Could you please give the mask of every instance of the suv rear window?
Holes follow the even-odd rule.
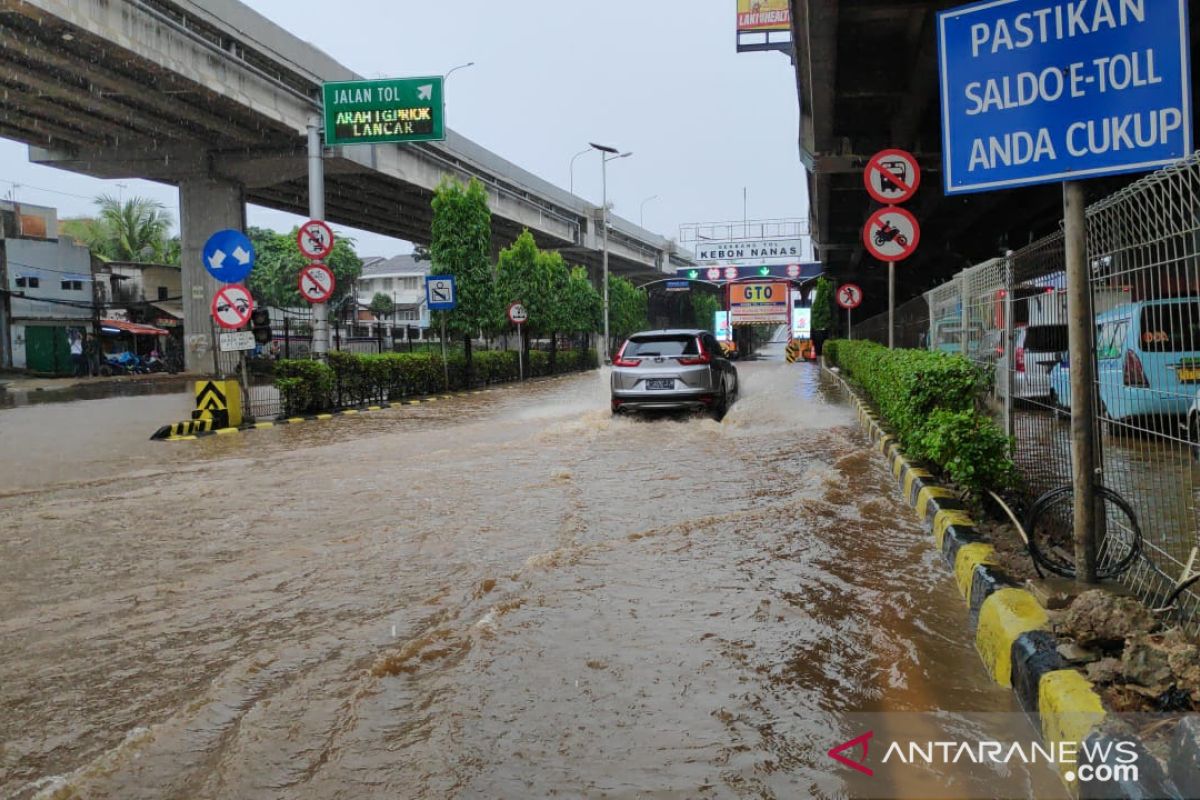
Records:
[[[1037,325],[1027,327],[1023,345],[1026,351],[1041,352],[1063,352],[1068,350],[1068,327],[1064,324],[1056,324],[1052,325]]]
[[[696,337],[683,335],[670,335],[665,336],[641,337],[629,340],[628,344],[623,353],[624,357],[682,356],[699,355],[699,350]]]
[[[1192,302],[1179,302],[1144,307],[1141,315],[1140,342],[1142,350],[1146,352],[1191,352],[1200,350],[1200,303]]]

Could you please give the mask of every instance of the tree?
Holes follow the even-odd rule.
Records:
[[[494,292],[494,278],[490,263],[491,243],[491,214],[486,191],[481,183],[474,178],[465,186],[454,178],[444,178],[435,191],[432,206],[431,242],[428,252],[437,273],[455,276],[458,305],[454,311],[445,313],[444,320],[452,332],[463,336],[468,386],[472,383],[473,364],[471,342],[486,326],[495,313]]]
[[[395,306],[393,299],[388,295],[378,291],[373,297],[369,305],[369,309],[376,318],[380,318],[394,314]]]
[[[527,354],[530,333],[543,327],[546,321],[546,295],[545,286],[548,282],[541,273],[547,265],[531,233],[526,229],[511,246],[500,251],[497,267],[495,295],[499,300],[500,314],[513,302],[522,302],[528,314],[528,322],[522,326],[522,339],[520,345]]]
[[[255,267],[246,282],[259,303],[279,307],[303,307],[308,304],[300,295],[298,284],[300,270],[311,262],[301,254],[297,240],[298,227],[286,235],[261,228],[251,227],[246,232],[255,248],[256,258]],[[335,275],[335,290],[327,305],[335,307],[354,292],[354,285],[361,273],[362,263],[353,248],[353,239],[338,237],[332,253],[323,261]]]
[[[695,327],[707,330],[714,331],[715,314],[724,307],[718,297],[710,293],[698,294],[693,291],[691,298]]]
[[[637,288],[627,279],[617,276],[610,276],[609,295],[609,323],[611,335],[616,338],[622,338],[648,327],[648,296],[644,289]],[[611,354],[613,342],[606,342],[606,354]]]
[[[174,220],[162,204],[149,198],[135,197],[122,201],[107,195],[102,195],[95,200],[99,209],[98,217],[63,220],[62,232],[86,246],[101,260],[144,263],[179,264],[178,238],[169,236]]]
[[[601,296],[592,284],[585,267],[577,266],[570,271],[562,305],[564,309],[566,324],[562,329],[565,333],[580,334],[589,334],[598,330],[601,324],[603,309]]]

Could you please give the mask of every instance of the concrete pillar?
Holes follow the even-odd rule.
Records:
[[[245,230],[245,207],[243,187],[235,182],[210,178],[194,178],[182,181],[179,186],[180,200],[181,250],[184,323],[185,369],[190,372],[211,373],[215,371],[213,328],[211,316],[211,303],[220,284],[206,272],[202,259],[204,244],[213,233],[225,229]]]

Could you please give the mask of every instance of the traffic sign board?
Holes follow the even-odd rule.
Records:
[[[202,252],[202,259],[205,268],[212,277],[223,283],[240,283],[249,275],[255,265],[255,249],[250,240],[240,231],[228,229],[213,234],[207,241]]]
[[[333,272],[323,263],[313,263],[301,269],[298,280],[299,290],[303,298],[310,303],[317,304],[327,302],[333,294],[335,286],[335,278]]]
[[[864,181],[868,192],[872,198],[881,203],[890,204],[899,204],[907,202],[914,196],[920,184],[921,172],[916,158],[908,152],[897,149],[886,149],[871,158],[864,173]]]
[[[258,344],[252,331],[236,331],[232,332],[224,332],[219,335],[219,345],[221,352],[231,352],[252,350],[256,348]]]
[[[839,306],[844,309],[854,309],[859,307],[863,300],[863,290],[857,285],[850,282],[839,287],[836,294],[836,300]]]
[[[333,250],[335,238],[331,229],[328,224],[320,220],[311,220],[301,225],[297,233],[297,239],[300,250],[305,257],[311,260],[320,260],[326,258]]]
[[[1043,0],[990,0],[938,13],[938,32],[945,193],[957,194],[1147,170],[1168,164],[1192,152],[1192,101],[1187,0],[1047,3]]]
[[[508,317],[513,324],[521,325],[528,321],[528,313],[524,305],[519,302],[513,302],[508,308]]]
[[[882,261],[891,262],[905,260],[915,252],[920,238],[920,227],[915,217],[903,208],[889,206],[879,210],[873,214],[864,227],[863,236],[864,245],[873,256]]]
[[[722,272],[720,268],[712,267],[714,268],[710,268],[706,271],[706,275],[709,281],[719,281],[722,275]]]
[[[235,330],[243,327],[248,323],[254,308],[253,299],[248,289],[241,285],[229,285],[221,288],[215,295],[212,302],[212,315],[217,323],[223,328],[230,330]]]
[[[457,305],[457,295],[455,277],[448,275],[427,276],[425,284],[427,305],[430,311],[447,311],[454,310]]]
[[[443,76],[354,81],[326,83],[323,88],[325,116],[325,140],[327,145],[340,145],[370,143],[445,140]]]

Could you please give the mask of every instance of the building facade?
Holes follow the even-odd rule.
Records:
[[[50,374],[69,374],[73,371],[72,342],[85,340],[94,334],[98,323],[92,258],[88,249],[67,238],[58,239],[57,212],[52,208],[4,202],[0,204],[0,327],[0,367],[21,369]]]
[[[411,254],[387,258],[364,258],[363,270],[355,286],[355,295],[358,306],[357,331],[360,335],[375,336],[380,330],[390,336],[395,328],[395,339],[404,338],[408,327],[419,328],[423,339],[430,324],[429,312],[425,304],[425,278],[429,273],[429,262],[416,260]],[[379,293],[391,299],[394,309],[392,314],[377,315],[369,310],[372,302]]]

